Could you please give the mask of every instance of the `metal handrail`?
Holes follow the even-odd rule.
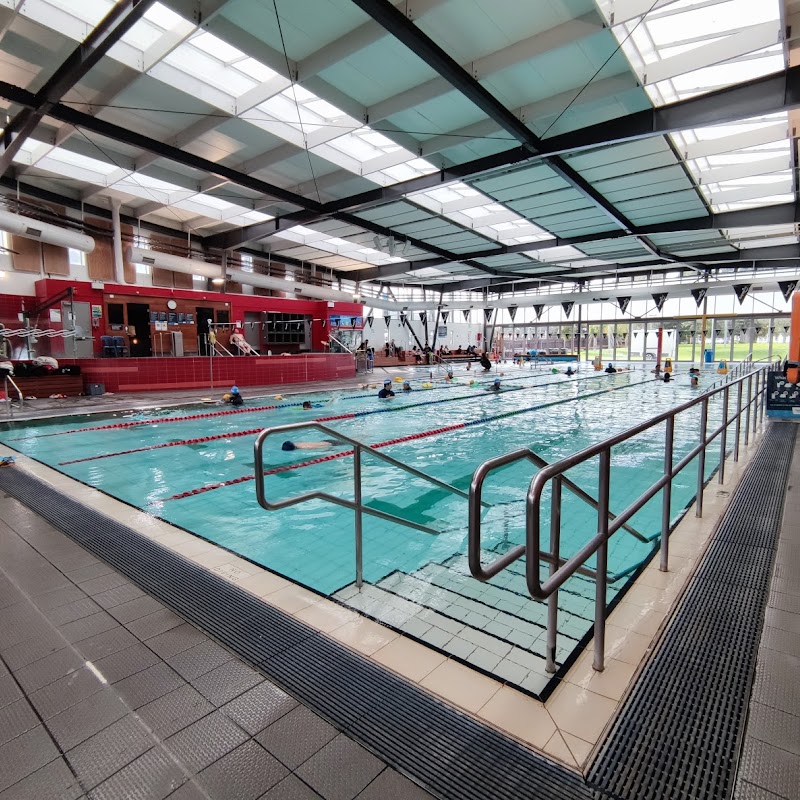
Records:
[[[362,501],[361,456],[364,451],[389,464],[454,494],[469,500],[468,493],[385,454],[372,447],[316,421],[309,421],[267,428],[259,433],[254,444],[256,494],[259,505],[270,511],[278,510],[315,499],[326,501],[351,509],[355,512],[356,560],[356,585],[360,589],[363,582],[363,532],[362,517],[364,513],[434,535],[440,534],[439,530],[364,505]],[[353,448],[354,468],[354,501],[350,501],[322,491],[307,492],[279,501],[271,502],[266,498],[264,482],[263,447],[268,437],[278,433],[301,430],[310,428],[315,429]],[[490,507],[491,503],[481,503],[485,507]]]
[[[24,405],[24,397],[21,391],[10,375],[6,375],[4,378],[4,390],[8,416],[10,419],[13,415],[13,408],[8,388],[9,383],[13,386],[17,394],[20,406],[20,410]]]
[[[753,436],[763,416],[766,391],[766,372],[778,366],[774,363],[699,396],[677,407],[541,469],[532,479],[526,501],[526,543],[515,547],[489,565],[482,565],[481,535],[479,505],[484,480],[489,472],[513,458],[514,453],[485,462],[475,471],[470,489],[469,520],[469,565],[472,576],[486,582],[522,556],[526,556],[526,577],[529,593],[536,599],[548,601],[546,671],[555,672],[555,658],[559,588],[596,553],[595,644],[593,668],[601,672],[604,667],[604,645],[608,543],[610,537],[662,489],[660,569],[668,572],[669,540],[672,480],[697,457],[698,461],[696,516],[702,517],[706,447],[720,437],[719,483],[724,482],[728,427],[736,422],[734,461],[738,461],[742,414],[745,414],[744,443],[748,444],[751,425]],[[665,422],[664,475],[612,520],[609,511],[611,448]],[[600,458],[597,509],[597,534],[567,560],[560,558],[561,490],[567,479],[564,472],[594,457]],[[701,405],[700,442],[677,463],[673,464],[675,417],[697,405]],[[540,517],[544,489],[552,480],[550,551],[542,551]],[[708,409],[711,398],[721,394],[723,406],[722,424],[709,434],[708,429]],[[733,417],[729,415],[730,390],[737,386],[737,409]],[[539,575],[539,566],[542,561],[550,565],[549,577],[543,582]],[[747,383],[747,398],[743,406],[744,384]]]

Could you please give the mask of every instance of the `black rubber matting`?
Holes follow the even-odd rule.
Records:
[[[703,563],[589,773],[587,784],[576,774],[553,763],[421,691],[409,683],[211,573],[120,524],[80,504],[20,470],[0,470],[0,487],[256,667],[286,690],[395,767],[444,799],[571,800],[618,798],[626,800],[723,799],[731,796],[737,751],[745,720],[796,428],[790,424],[772,425],[745,475]]]
[[[796,425],[771,423],[677,612],[627,700],[588,777],[589,784],[611,798],[677,799],[729,798],[734,786],[737,756],[747,714],[777,540],[780,531],[787,481],[796,435]]]

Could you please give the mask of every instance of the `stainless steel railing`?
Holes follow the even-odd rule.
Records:
[[[13,408],[9,388],[9,384],[12,386],[16,393],[19,403],[20,410],[24,405],[24,398],[21,391],[11,376],[7,375],[4,378],[4,390],[7,413],[10,419],[13,415]]]
[[[716,438],[720,443],[719,483],[724,483],[728,429],[735,423],[733,459],[738,462],[743,415],[745,446],[763,420],[767,372],[778,365],[773,364],[740,376],[679,406],[559,461],[541,468],[531,481],[526,500],[526,542],[513,548],[489,565],[482,564],[481,527],[482,486],[491,472],[526,455],[524,450],[487,460],[475,471],[470,489],[468,557],[471,575],[486,582],[521,557],[526,556],[526,582],[532,598],[548,601],[546,669],[551,673],[556,671],[555,657],[558,615],[558,589],[575,573],[586,569],[586,562],[596,555],[595,574],[594,670],[604,669],[604,655],[608,540],[657,494],[662,491],[660,546],[660,569],[668,572],[672,480],[696,458],[698,471],[695,514],[702,517],[706,449]],[[612,448],[665,422],[664,475],[614,517],[609,508]],[[567,560],[560,553],[562,487],[571,488],[565,475],[568,470],[597,456],[598,461],[597,533]],[[675,465],[673,456],[675,421],[677,416],[700,405],[699,442]],[[542,548],[541,515],[544,491],[551,486],[549,550]],[[708,432],[709,403],[720,396],[722,424]],[[549,564],[549,575],[543,582],[539,573],[541,563]],[[736,396],[736,411],[731,415],[729,406],[732,388]]]
[[[438,530],[365,505],[362,498],[362,453],[367,452],[378,459],[453,494],[469,499],[468,493],[406,464],[360,441],[345,435],[319,422],[310,421],[267,428],[259,433],[254,444],[257,503],[269,511],[277,510],[312,500],[323,500],[355,511],[355,562],[356,584],[360,590],[363,583],[363,515],[367,514],[430,534],[439,535]],[[353,475],[354,497],[352,501],[321,491],[306,492],[280,501],[268,501],[265,489],[263,451],[266,440],[275,434],[306,429],[314,429],[335,440],[352,447],[354,470]],[[489,507],[491,503],[483,502],[482,506]]]

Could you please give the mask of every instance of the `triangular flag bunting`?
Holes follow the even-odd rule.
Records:
[[[660,293],[651,295],[656,305],[657,311],[661,312],[668,295],[665,293]]]
[[[423,325],[425,325],[427,320],[427,313],[424,311],[420,312],[419,313],[419,318]]]
[[[740,304],[741,305],[749,292],[752,284],[740,284],[738,285],[734,285],[733,288],[738,299]]]
[[[391,320],[392,319],[391,316],[387,315],[384,316],[384,321],[387,328],[388,328]]]
[[[366,318],[366,322],[371,329],[373,324],[374,319],[372,315],[371,315]]]
[[[564,311],[566,317],[569,318],[572,311],[574,305],[574,301],[569,301],[567,302],[562,302],[562,307]]]
[[[778,284],[781,291],[783,295],[785,300],[788,301],[790,297],[795,290],[797,286],[798,282],[797,280],[792,280],[788,281],[779,281]]]
[[[443,324],[447,324],[448,319],[450,311],[443,311],[441,312],[441,316],[443,323]]]
[[[401,325],[405,325],[406,324],[406,320],[407,318],[405,313],[401,311],[399,316]]]
[[[540,319],[542,314],[545,307],[543,304],[539,304],[541,305],[534,305],[533,307],[536,314],[537,321],[539,319]]]
[[[693,290],[692,288],[691,293],[696,302],[697,307],[699,307],[705,298],[707,292],[707,288],[698,288]]]
[[[462,311],[464,319],[464,320],[468,322],[470,317],[470,309],[466,309]]]
[[[514,306],[510,306],[508,307],[508,311],[511,321],[514,322],[517,310],[517,306],[515,304]]]
[[[356,327],[357,319],[356,317],[352,317],[350,318],[351,322],[351,327]]]
[[[622,313],[625,313],[632,297],[618,297],[617,300],[620,309]]]
[[[488,308],[484,309],[485,319],[485,320],[487,324],[491,322],[491,321],[493,310],[492,308]]]

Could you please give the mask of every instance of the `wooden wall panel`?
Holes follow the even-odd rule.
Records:
[[[41,247],[45,274],[51,276],[55,275],[66,276],[70,274],[70,267],[68,249],[64,247],[60,246],[42,243]]]
[[[174,287],[184,289],[193,289],[193,276],[187,273],[173,272]]]
[[[17,236],[11,236],[11,249],[14,251],[12,261],[13,269],[17,271],[31,273],[41,273],[42,269],[42,245],[39,241]]]

